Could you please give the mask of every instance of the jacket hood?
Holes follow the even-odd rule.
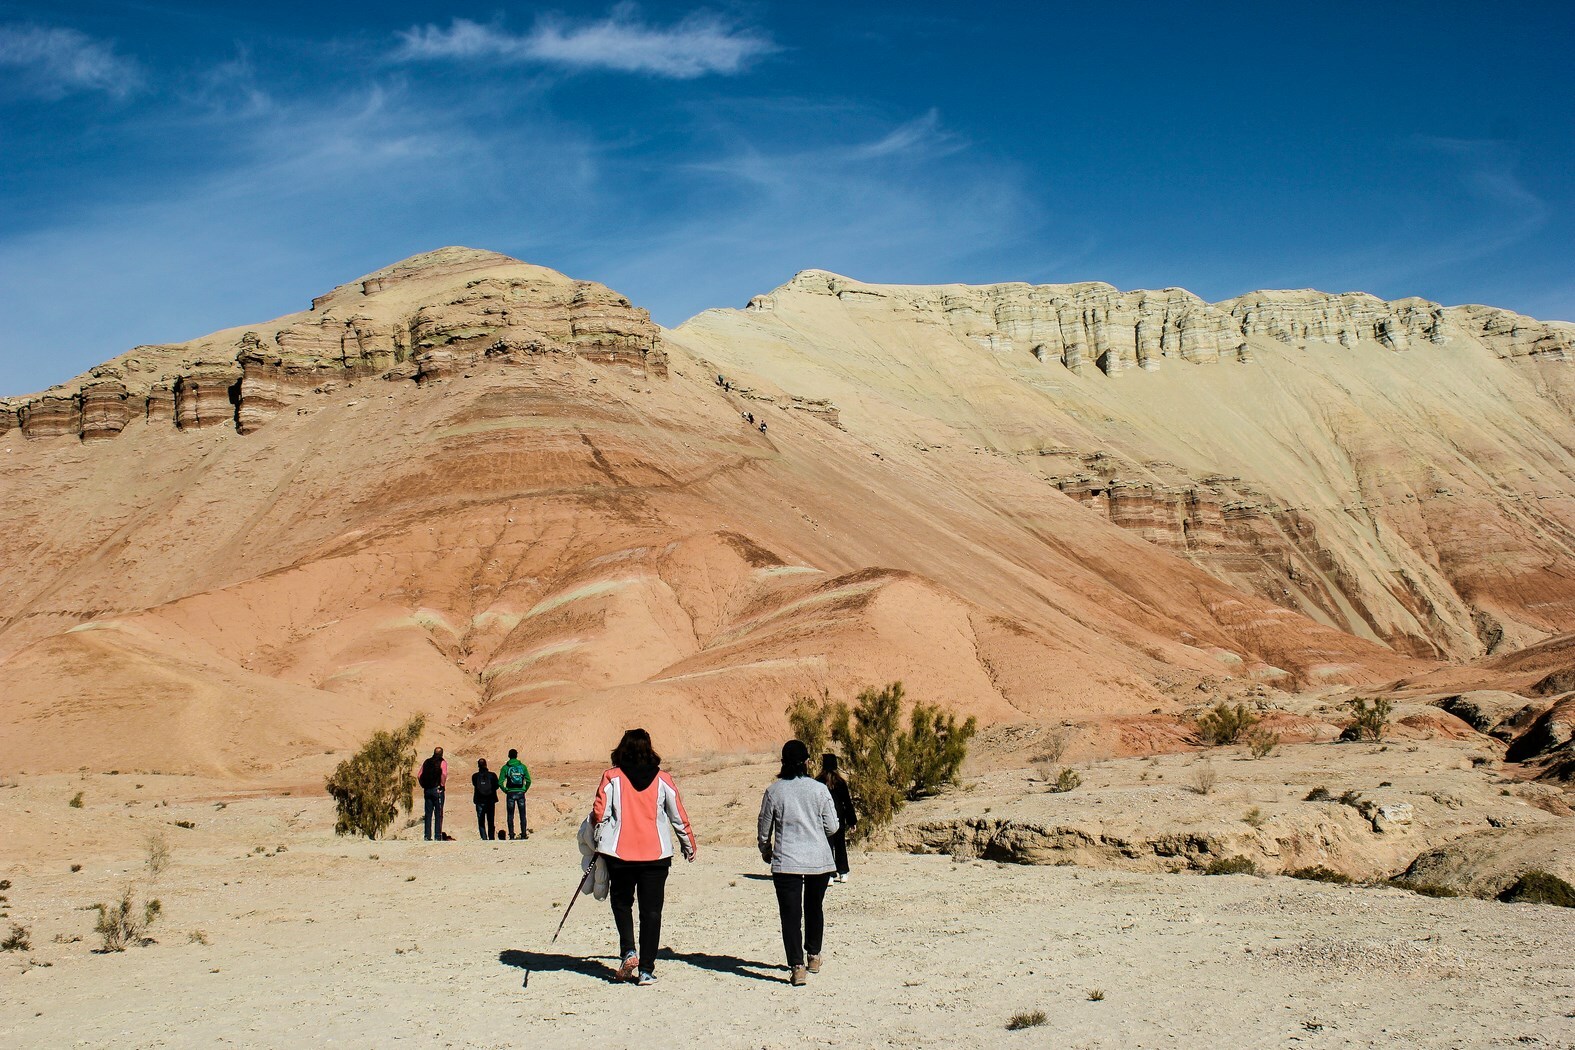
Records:
[[[636,791],[645,791],[657,777],[660,766],[654,765],[629,768],[619,767]]]

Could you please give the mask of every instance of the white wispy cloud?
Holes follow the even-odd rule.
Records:
[[[696,12],[667,27],[654,26],[641,21],[633,4],[619,4],[602,20],[574,22],[558,16],[545,16],[526,34],[514,34],[498,25],[484,25],[465,19],[454,19],[447,28],[428,24],[403,31],[393,57],[400,61],[478,59],[504,63],[534,63],[583,70],[608,70],[688,80],[710,74],[729,75],[738,73],[754,60],[779,49],[768,36],[710,12]]]
[[[118,98],[124,97],[142,85],[143,79],[138,63],[117,53],[111,43],[93,38],[74,29],[27,24],[0,25],[0,69],[11,71],[14,85],[27,93],[54,100],[78,92],[100,92]]]

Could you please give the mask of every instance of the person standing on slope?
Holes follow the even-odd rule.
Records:
[[[506,822],[506,834],[508,839],[514,839],[514,816],[517,807],[519,818],[520,832],[517,838],[524,839],[529,838],[526,820],[526,793],[530,788],[532,781],[528,768],[519,760],[517,748],[508,751],[508,759],[499,770],[499,777],[505,798]]]
[[[478,771],[472,776],[473,790],[473,800],[475,805],[480,835],[483,840],[492,840],[496,838],[495,829],[495,815],[498,798],[499,782],[497,775],[488,769],[486,759],[478,759]]]
[[[770,863],[779,909],[783,942],[794,987],[807,984],[807,974],[821,970],[824,925],[823,902],[835,865],[829,839],[840,827],[831,791],[808,775],[808,747],[796,738],[783,745],[780,775],[765,791],[757,823],[757,839],[762,859]]]
[[[655,957],[659,946],[666,881],[671,867],[675,838],[686,861],[694,861],[697,846],[683,802],[670,775],[660,770],[660,760],[645,729],[630,729],[624,733],[597,788],[591,816],[596,852],[606,858],[609,875],[611,907],[619,938],[620,963],[615,980],[637,979],[639,986],[653,985]],[[639,901],[639,938],[637,951],[633,912],[636,895]]]
[[[447,765],[442,747],[436,747],[430,757],[423,762],[417,781],[423,789],[424,811],[423,823],[425,840],[443,840],[443,813],[446,787]]]
[[[848,783],[840,774],[838,755],[827,753],[822,756],[821,771],[818,781],[830,791],[840,827],[829,838],[837,873],[832,881],[846,883],[850,871],[847,848],[847,836],[857,827],[857,817]]]

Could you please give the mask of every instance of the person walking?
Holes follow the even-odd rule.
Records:
[[[424,797],[424,810],[423,823],[425,840],[443,840],[443,813],[446,787],[447,765],[442,747],[436,747],[432,755],[423,762],[418,778]]]
[[[808,775],[808,747],[796,738],[783,745],[780,776],[765,790],[757,823],[757,839],[762,859],[770,864],[779,910],[783,943],[794,987],[807,984],[807,974],[821,970],[824,926],[823,901],[835,866],[829,838],[841,827],[830,791]]]
[[[649,734],[643,729],[629,729],[623,735],[597,788],[591,816],[596,854],[605,857],[609,875],[611,907],[619,938],[620,963],[615,980],[635,979],[640,986],[655,984],[654,961],[659,947],[666,881],[671,867],[675,838],[686,861],[693,861],[698,847],[677,787],[669,774],[660,770],[660,756],[654,751]],[[639,937],[637,950],[633,910],[637,895],[639,904]]]
[[[506,835],[509,840],[514,840],[514,816],[518,809],[520,833],[517,838],[524,839],[529,838],[526,820],[526,793],[530,788],[532,781],[528,768],[519,760],[517,748],[508,751],[508,758],[498,773],[505,799],[506,823]]]
[[[857,827],[857,817],[848,783],[840,774],[838,755],[827,753],[822,756],[820,776],[816,779],[830,791],[840,827],[829,838],[836,869],[833,881],[839,883],[847,882],[850,870],[847,848],[847,836]]]
[[[496,774],[488,769],[486,759],[478,759],[478,771],[472,776],[473,790],[473,801],[475,805],[480,835],[483,840],[492,840],[496,838],[495,829],[495,818],[499,787],[499,780]]]

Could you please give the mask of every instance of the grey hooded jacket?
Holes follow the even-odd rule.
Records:
[[[789,779],[777,779],[765,791],[758,820],[758,843],[763,853],[770,852],[772,873],[812,875],[828,873],[836,869],[828,838],[840,827],[831,793],[824,785],[807,776]]]

